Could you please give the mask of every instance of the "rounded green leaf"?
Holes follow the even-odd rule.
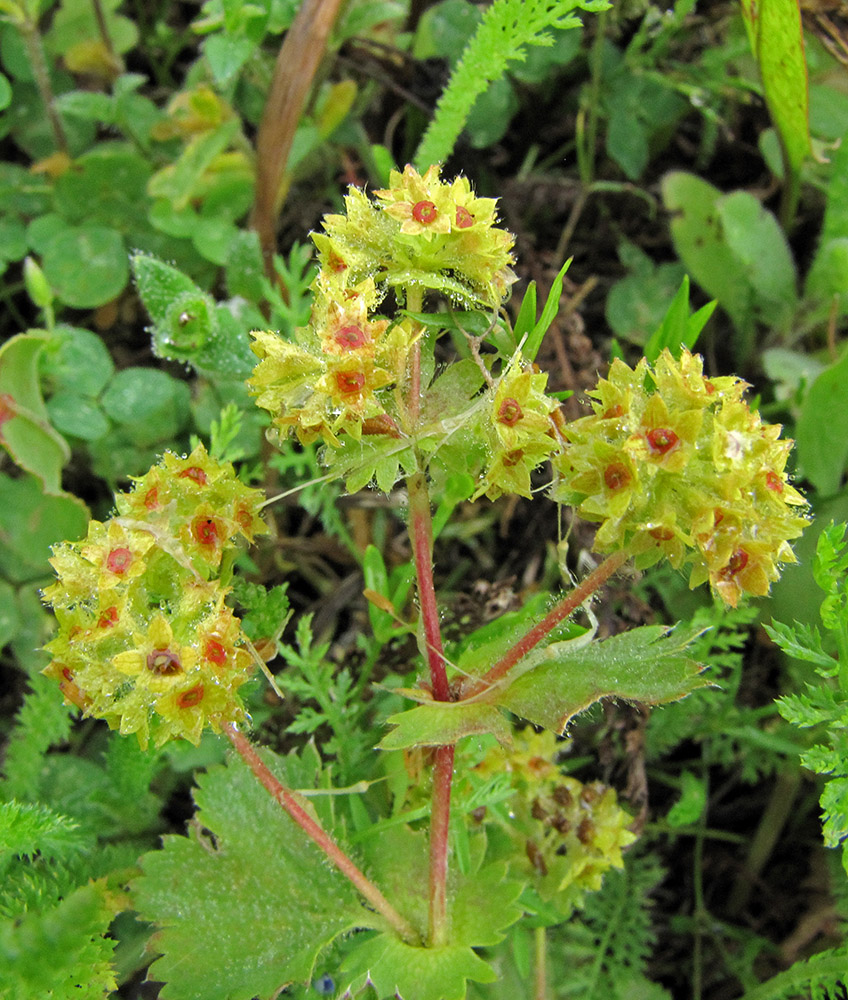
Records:
[[[99,336],[88,329],[63,325],[56,328],[54,335],[46,345],[41,361],[41,372],[51,383],[54,393],[64,390],[69,390],[80,396],[97,396],[114,373],[114,364],[107,348]]]
[[[55,182],[54,203],[56,210],[71,223],[96,223],[126,234],[135,228],[146,225],[146,214],[149,201],[146,186],[152,171],[147,162],[135,153],[106,147],[80,157],[72,169],[67,171]]]
[[[133,367],[119,372],[110,383],[100,400],[107,415],[116,422],[123,425],[135,444],[142,445],[173,438],[185,426],[189,414],[190,390],[186,384],[178,381],[164,372],[152,369]]]
[[[95,440],[105,434],[109,429],[109,422],[96,402],[73,392],[62,392],[53,396],[46,405],[52,425],[63,434],[85,440]]]
[[[42,265],[47,278],[61,300],[68,306],[84,309],[97,307],[118,296],[126,286],[129,276],[128,258],[120,233],[100,226],[81,226],[64,230],[52,238],[45,249]]]

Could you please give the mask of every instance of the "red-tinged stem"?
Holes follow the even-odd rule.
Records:
[[[281,783],[264,763],[255,749],[246,738],[231,722],[223,726],[224,733],[257,779],[293,820],[325,854],[341,873],[347,877],[361,894],[390,924],[407,943],[415,945],[421,944],[419,936],[409,922],[394,909],[376,885],[370,881],[311,816],[299,805],[294,794]]]
[[[627,554],[620,551],[609,556],[576,587],[559,601],[538,624],[532,628],[484,675],[471,683],[463,691],[463,698],[472,697],[486,690],[500,680],[525,656],[555,628],[608,580],[627,560]]]
[[[407,480],[410,506],[410,523],[409,528],[413,549],[423,630],[426,646],[433,696],[436,701],[450,701],[450,694],[445,663],[432,570],[432,524],[427,487],[422,473],[416,473]]]
[[[417,473],[407,480],[410,505],[410,532],[416,569],[419,601],[433,696],[436,701],[449,701],[451,696],[446,670],[432,570],[432,524],[428,491],[423,473]],[[455,749],[452,744],[436,748],[433,777],[433,793],[430,826],[429,917],[429,944],[435,948],[447,942],[447,885],[450,805]]]
[[[455,751],[455,745],[447,745],[436,748],[433,776],[433,794],[430,826],[429,917],[428,942],[431,947],[440,947],[447,943],[448,928],[447,915],[447,888],[450,803]]]

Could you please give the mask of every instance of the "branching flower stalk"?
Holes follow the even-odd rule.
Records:
[[[269,439],[282,446],[293,432],[304,445],[320,440],[328,476],[354,492],[373,482],[386,493],[405,482],[418,601],[421,662],[429,676],[410,694],[419,706],[389,720],[405,733],[393,748],[427,747],[433,758],[429,843],[428,927],[415,928],[331,836],[274,775],[243,733],[249,721],[238,691],[255,670],[257,657],[229,601],[237,544],[266,530],[259,514],[265,499],[199,446],[184,458],[169,454],[116,500],[117,514],[104,523],[92,522],[85,540],[56,546],[52,562],[59,579],[44,592],[59,621],[46,673],[57,680],[67,700],[145,745],[180,738],[197,744],[205,728],[224,734],[264,788],[390,926],[394,946],[452,947],[449,848],[453,775],[459,738],[482,730],[503,737],[501,708],[556,731],[586,705],[586,692],[569,689],[568,669],[600,669],[599,692],[656,703],[682,697],[698,685],[698,664],[658,646],[656,627],[622,637],[631,675],[625,683],[608,667],[615,654],[591,646],[569,662],[574,647],[549,640],[629,559],[640,570],[666,558],[677,570],[688,566],[690,587],[706,582],[726,605],[767,592],[783,564],[795,560],[789,542],[806,527],[805,502],[784,471],[790,444],[748,407],[740,379],[705,377],[699,356],[665,351],[653,365],[616,360],[590,396],[593,413],[569,423],[505,319],[493,324],[514,279],[511,235],[496,225],[495,199],[478,198],[464,178],[443,182],[436,166],[421,175],[408,166],[372,197],[351,188],[342,214],[327,216],[314,240],[320,259],[310,322],[287,340],[271,330],[252,332],[257,364],[247,384],[258,405],[270,414]],[[454,491],[454,502],[512,495],[533,497],[532,473],[548,462],[554,474],[549,496],[597,525],[594,547],[604,560],[533,625],[507,626],[500,638],[445,653],[434,581],[431,499]],[[530,729],[515,732],[508,765],[516,792],[502,833],[517,846],[507,866],[549,893],[565,920],[584,892],[594,889],[633,838],[613,791],[563,776],[553,763],[557,744]],[[444,303],[477,313],[487,332],[473,339],[473,358],[437,370],[432,315],[449,316]],[[673,673],[641,682],[639,667],[660,657]],[[544,927],[537,932],[537,997],[544,996]],[[497,748],[475,768],[503,772],[503,751]],[[473,939],[465,959],[480,971]],[[397,988],[387,971],[384,993]]]
[[[279,781],[261,759],[256,750],[235,725],[228,723],[222,727],[224,733],[242,759],[263,786],[293,820],[309,837],[370,904],[384,917],[404,941],[414,945],[420,943],[419,936],[409,922],[396,911],[376,885],[374,885],[311,816],[301,807],[293,793]]]

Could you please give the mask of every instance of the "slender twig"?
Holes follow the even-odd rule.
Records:
[[[279,195],[295,132],[309,91],[326,49],[328,39],[343,0],[305,0],[287,33],[278,54],[267,102],[264,109],[256,141],[256,192],[251,224],[259,236],[267,275],[273,283],[276,279],[273,263],[276,222],[280,208]]]
[[[342,874],[346,876],[361,894],[391,925],[406,942],[416,945],[421,943],[419,936],[409,922],[395,910],[376,885],[372,883],[321,827],[298,803],[293,793],[276,778],[244,735],[230,722],[223,726],[224,733],[257,779],[293,820],[324,853]]]
[[[33,17],[19,23],[18,26],[22,34],[32,70],[41,97],[44,104],[57,150],[68,155],[69,149],[67,138],[63,124],[55,106],[53,91],[37,19]]]
[[[559,601],[540,622],[535,625],[514,645],[505,654],[485,675],[473,681],[462,690],[462,698],[471,698],[485,691],[508,674],[510,670],[555,628],[606,582],[628,560],[625,552],[616,552],[609,556],[576,587]]]
[[[92,0],[92,5],[100,36],[104,46],[115,68],[120,72],[121,66],[121,60],[116,51],[110,32],[102,0]]]

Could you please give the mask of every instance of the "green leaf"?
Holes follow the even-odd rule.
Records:
[[[56,393],[47,403],[47,409],[52,423],[56,429],[66,435],[84,440],[96,440],[108,432],[110,425],[101,408],[95,401],[71,391]]]
[[[809,129],[808,84],[800,6],[796,0],[742,0],[741,6],[754,53],[759,63],[766,103],[780,137],[787,177],[795,184],[802,164],[812,151]]]
[[[50,860],[69,857],[84,847],[86,840],[78,831],[78,824],[67,817],[59,814],[39,803],[24,803],[13,800],[0,804],[0,870],[4,869],[13,856],[32,859],[37,855]]]
[[[729,315],[739,335],[743,355],[750,348],[753,320],[753,307],[750,285],[740,278],[737,258],[724,238],[718,207],[722,195],[718,189],[695,175],[683,172],[671,172],[662,179],[662,194],[664,205],[672,216],[670,226],[675,249],[693,278],[711,298],[716,298]]]
[[[190,390],[187,384],[173,378],[163,371],[148,368],[132,367],[121,371],[113,378],[101,398],[101,403],[106,414],[117,423],[125,426],[137,445],[147,445],[173,438],[182,430],[188,419],[190,411]]]
[[[159,170],[150,180],[148,188],[150,196],[168,199],[178,209],[185,208],[200,190],[204,182],[204,175],[217,156],[225,150],[239,130],[241,120],[236,117],[223,123],[214,130],[196,136],[191,140],[175,162]]]
[[[55,495],[61,495],[61,470],[70,457],[70,450],[66,442],[49,423],[46,407],[42,398],[38,376],[38,359],[49,338],[48,334],[34,333],[15,335],[0,348],[0,412],[4,416],[0,423],[0,441],[17,464],[40,479],[46,492]]]
[[[197,820],[188,837],[167,836],[162,850],[147,854],[142,861],[144,875],[135,883],[136,901],[141,916],[161,926],[154,943],[164,954],[152,965],[149,977],[166,981],[161,991],[162,1000],[270,1000],[287,983],[310,980],[318,954],[337,937],[369,920],[349,881],[327,862],[325,856],[269,795],[243,763],[233,756],[227,767],[215,767],[199,777],[194,796],[198,806]],[[318,787],[315,761],[293,755],[283,758],[266,751],[261,754],[273,773],[289,787]]]
[[[684,771],[681,775],[681,792],[680,797],[670,809],[666,818],[669,824],[673,827],[687,826],[696,823],[703,814],[707,801],[707,790],[704,781],[689,771]]]
[[[511,83],[505,77],[495,81],[477,99],[468,114],[465,129],[470,145],[477,150],[493,145],[501,140],[508,130],[510,123],[520,106],[519,100]]]
[[[805,398],[796,429],[796,443],[799,465],[805,477],[810,480],[821,495],[826,497],[835,494],[839,488],[848,457],[848,352],[839,361],[830,366],[817,377]]]
[[[644,356],[652,364],[666,348],[678,359],[683,347],[692,350],[700,333],[714,311],[716,302],[709,303],[690,317],[689,310],[689,275],[684,275],[681,285],[661,322],[649,339],[644,348]]]
[[[54,392],[65,390],[84,396],[95,397],[100,393],[114,373],[115,367],[108,349],[101,338],[89,329],[60,325],[55,330],[52,337],[46,344],[40,360],[42,374],[46,377]]]
[[[483,961],[470,947],[459,945],[436,948],[413,947],[383,932],[360,946],[346,959],[344,970],[354,977],[346,988],[358,989],[370,979],[380,996],[394,995],[399,1000],[465,1000],[467,980],[487,983],[496,982],[497,975],[489,964]]]
[[[754,196],[738,190],[717,200],[717,209],[721,222],[724,239],[737,261],[737,268],[753,290],[755,310],[762,321],[772,327],[785,328],[792,316],[797,305],[795,265],[783,232],[776,219]]]
[[[500,712],[492,706],[478,703],[455,703],[431,702],[391,716],[386,721],[396,727],[383,738],[378,745],[378,749],[389,750],[401,749],[419,746],[438,746],[455,743],[465,736],[492,733],[501,744],[508,746],[512,741],[511,727]]]
[[[18,583],[49,572],[46,565],[51,546],[64,539],[75,540],[84,534],[87,526],[88,512],[83,502],[70,494],[46,495],[35,476],[19,476],[15,478],[0,475],[0,531],[4,539],[4,550],[0,560],[0,566],[5,574]]]
[[[147,191],[147,185],[151,175],[150,165],[138,154],[122,149],[106,147],[91,152],[79,158],[70,169],[57,179],[54,194],[55,210],[71,223],[81,225],[98,225],[130,237],[135,230],[148,228],[147,211],[150,201]]]
[[[795,622],[793,626],[774,621],[770,625],[764,624],[764,628],[771,639],[789,656],[805,661],[811,662],[829,671],[825,676],[830,675],[830,671],[838,670],[838,661],[823,650],[821,635],[815,626]]]
[[[556,642],[547,648],[550,656],[505,688],[493,690],[486,700],[532,722],[559,733],[563,732],[571,718],[603,697],[615,697],[650,704],[658,704],[679,699],[708,683],[700,677],[703,666],[685,655],[685,649],[699,633],[698,629],[670,629],[660,626],[644,626],[574,650],[566,645],[564,654],[558,655]]]
[[[17,920],[0,920],[0,994],[6,1000],[31,1000],[42,997],[60,1000],[84,996],[93,1000],[105,1000],[117,986],[110,961],[115,942],[105,936],[115,914],[103,883],[94,883],[76,889],[55,907],[27,913]]]
[[[534,361],[546,333],[558,313],[564,277],[573,259],[569,258],[562,266],[552,284],[540,317],[529,334],[522,350],[523,355],[529,360]]]
[[[548,0],[498,0],[486,8],[476,32],[464,49],[447,87],[439,100],[435,114],[415,154],[414,162],[419,169],[446,160],[463,128],[474,103],[492,82],[502,77],[512,60],[523,61],[529,46],[551,46],[554,40],[549,30],[579,27],[581,23],[573,11],[578,8],[593,11],[604,9],[609,5],[595,0],[559,0],[553,3]]]
[[[60,230],[46,245],[42,262],[44,273],[59,298],[68,306],[83,309],[95,308],[115,298],[125,289],[129,276],[127,253],[120,234],[114,230],[93,224]]]

